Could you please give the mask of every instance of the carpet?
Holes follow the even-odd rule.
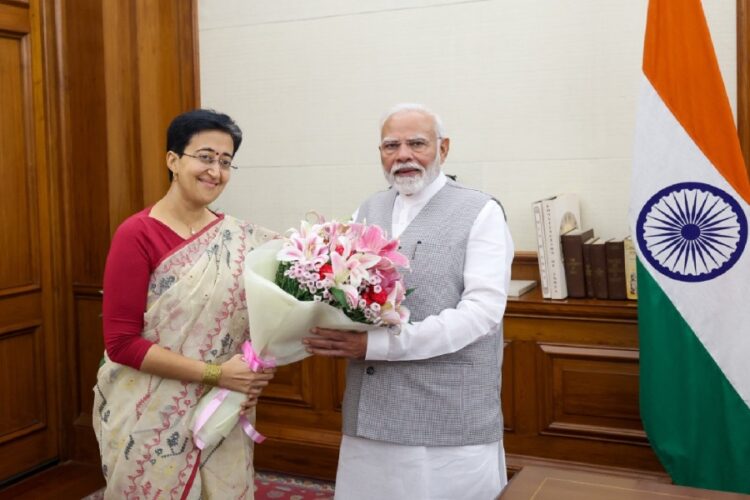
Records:
[[[255,471],[255,500],[262,500],[271,499],[278,500],[329,500],[333,498],[334,490],[333,483],[274,473]],[[101,500],[103,496],[103,489],[84,498],[83,500]]]
[[[256,471],[255,480],[255,500],[273,499],[278,500],[314,500],[332,499],[334,492],[333,483],[314,480],[278,474],[261,472]]]

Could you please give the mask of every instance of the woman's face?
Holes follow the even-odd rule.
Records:
[[[173,181],[187,200],[197,205],[206,206],[216,200],[223,190],[230,178],[231,167],[227,166],[231,163],[234,152],[234,146],[231,136],[225,132],[214,130],[210,130],[195,134],[186,147],[182,156],[178,156],[173,152],[167,152],[167,163],[174,176]]]

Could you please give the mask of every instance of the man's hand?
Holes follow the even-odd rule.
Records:
[[[367,332],[363,331],[342,330],[319,328],[314,328],[310,331],[317,337],[308,337],[301,340],[306,347],[307,351],[313,354],[332,357],[342,357],[352,359],[364,359],[367,351]]]

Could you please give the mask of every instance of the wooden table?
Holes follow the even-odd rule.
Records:
[[[645,479],[640,479],[597,473],[538,466],[526,466],[514,476],[499,498],[503,500],[624,500],[645,500],[704,499],[709,500],[750,499],[750,495],[737,494],[677,486]]]

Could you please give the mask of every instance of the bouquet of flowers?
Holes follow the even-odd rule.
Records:
[[[299,229],[291,230],[285,239],[270,241],[252,252],[245,261],[245,279],[251,339],[254,347],[262,359],[274,358],[278,365],[288,364],[309,356],[301,341],[313,327],[365,330],[404,323],[409,319],[409,311],[401,304],[408,292],[404,288],[399,268],[408,268],[408,260],[398,250],[398,240],[388,240],[380,226],[326,221],[319,217],[315,223],[303,221]]]
[[[380,227],[360,224],[343,224],[334,221],[312,225],[303,221],[300,231],[293,231],[277,256],[280,264],[277,270],[275,281],[280,288],[301,301],[323,302],[339,308],[353,321],[377,326],[398,324],[408,319],[408,310],[400,304],[406,293],[403,287],[397,266],[407,267],[408,263],[405,257],[397,251],[398,240],[386,240]]]
[[[408,260],[398,250],[398,240],[388,240],[379,226],[323,220],[319,217],[315,224],[304,220],[298,230],[290,230],[287,238],[272,240],[255,249],[246,257],[244,275],[251,342],[243,346],[244,357],[253,369],[292,363],[310,356],[301,341],[313,327],[365,330],[408,322],[409,310],[401,304],[408,293],[404,288],[399,268],[408,268]],[[191,424],[195,441],[201,449],[216,444],[238,423],[240,405],[245,396],[214,387],[199,403]],[[240,421],[247,435],[257,442],[264,440],[246,419]]]

